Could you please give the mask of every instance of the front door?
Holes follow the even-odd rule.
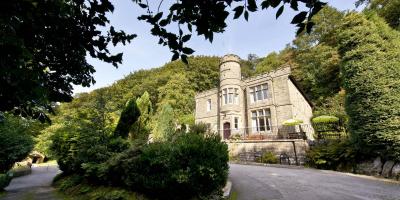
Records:
[[[225,139],[229,139],[231,134],[231,127],[229,122],[225,122],[223,125],[224,140]]]

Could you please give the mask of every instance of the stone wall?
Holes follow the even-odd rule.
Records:
[[[214,132],[218,132],[218,90],[219,89],[215,88],[201,93],[198,93],[195,98],[196,102],[195,115],[195,123],[199,123],[201,122],[210,125],[210,129]],[[211,100],[211,110],[207,110],[207,100]]]
[[[386,178],[392,178],[400,181],[400,162],[395,162],[390,160],[383,162],[381,158],[379,157],[378,157],[372,161],[367,161],[357,164],[356,169],[354,170],[356,173],[369,175],[374,176],[380,176]]]
[[[274,153],[279,160],[279,156],[284,154],[288,155],[290,160],[291,164],[296,164],[296,155],[300,165],[304,164],[305,157],[306,151],[308,148],[308,144],[306,140],[272,140],[268,141],[231,141],[227,142],[230,157],[242,161],[253,162],[265,152],[270,152]],[[296,148],[296,154],[294,149],[294,148]]]
[[[311,125],[311,119],[313,115],[311,106],[308,102],[307,100],[297,88],[290,78],[289,80],[288,78],[288,84],[290,97],[292,114],[292,118],[294,119],[298,119],[303,121],[303,124]],[[313,126],[310,126],[305,130],[309,139],[313,140],[314,131],[312,127]]]

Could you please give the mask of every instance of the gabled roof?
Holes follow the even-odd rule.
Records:
[[[310,106],[313,108],[314,106],[312,102],[311,101],[300,87],[298,83],[291,74],[290,76],[289,74],[289,79],[294,85],[297,89],[302,95]]]

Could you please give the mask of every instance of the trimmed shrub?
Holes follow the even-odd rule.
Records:
[[[285,121],[284,120],[283,125],[288,126],[292,126],[301,125],[299,124],[303,123],[303,121],[298,119],[290,119]]]
[[[339,122],[339,118],[335,116],[323,115],[316,117],[312,119],[312,122],[315,123],[328,123]]]
[[[312,118],[311,122],[316,134],[314,137],[320,139],[339,139],[343,136],[347,136],[345,128],[342,122],[339,118],[335,116],[326,115],[322,115],[317,117]]]
[[[260,158],[260,162],[263,163],[271,164],[275,164],[279,163],[279,161],[277,157],[271,152],[264,152]]]
[[[228,156],[227,145],[221,141],[219,136],[214,135],[205,137],[198,134],[185,134],[177,136],[174,141],[168,142],[152,143],[141,148],[137,148],[131,149],[109,163],[107,180],[111,180],[114,185],[123,182],[125,186],[157,198],[168,199],[190,199],[194,197],[207,196],[220,189],[225,185],[228,174]]]

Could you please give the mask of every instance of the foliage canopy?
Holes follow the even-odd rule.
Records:
[[[339,49],[342,59],[343,85],[346,91],[346,101],[345,103],[346,111],[349,117],[349,128],[354,140],[360,149],[368,149],[373,151],[384,157],[400,160],[400,86],[399,82],[400,72],[400,33],[390,28],[382,18],[378,17],[374,14],[366,15],[351,13],[344,20],[342,27],[339,31],[339,40],[340,44]]]
[[[70,1],[60,0],[48,1],[42,0],[24,1],[19,0],[2,2],[0,10],[0,24],[1,28],[0,39],[1,58],[0,73],[0,111],[9,111],[17,107],[17,111],[24,116],[34,116],[42,121],[49,120],[43,113],[47,110],[52,110],[51,102],[63,102],[72,100],[72,84],[85,86],[89,86],[95,82],[92,76],[95,70],[93,66],[87,63],[86,55],[111,63],[115,66],[122,61],[122,53],[112,54],[108,49],[108,45],[129,42],[136,36],[127,34],[122,31],[117,31],[113,26],[109,26],[109,21],[105,15],[113,11],[114,7],[109,1],[90,1],[78,0]],[[102,32],[100,27],[108,27],[108,31]]]
[[[7,113],[4,121],[0,123],[0,147],[1,145],[0,153],[0,174],[3,174],[10,170],[14,164],[14,163],[22,160],[26,158],[33,148],[34,144],[33,137],[28,134],[29,130],[29,124],[26,119],[22,119],[8,114]]]

